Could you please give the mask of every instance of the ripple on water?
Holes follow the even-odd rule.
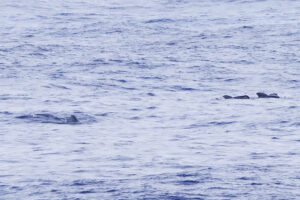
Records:
[[[0,164],[0,199],[10,200],[23,199],[183,199],[298,199],[300,182],[298,165],[300,120],[298,112],[299,106],[299,2],[292,0],[287,0],[283,3],[257,0],[249,1],[222,0],[216,1],[179,0],[157,1],[51,1],[15,1],[0,2],[1,29],[0,66]],[[223,100],[222,95],[253,95],[260,90],[282,94],[282,98],[274,100],[252,98],[246,102],[238,99],[231,101]],[[80,122],[76,127],[60,122],[74,114]]]

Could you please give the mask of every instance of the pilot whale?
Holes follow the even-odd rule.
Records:
[[[260,98],[280,98],[276,93],[272,93],[268,95],[264,93],[260,92],[256,93],[259,99]]]
[[[233,97],[228,95],[224,95],[223,98],[228,99],[249,99],[251,98],[247,95],[237,96]]]
[[[79,123],[79,121],[75,115],[71,115],[67,117],[58,117],[51,114],[44,113],[42,114],[34,114],[18,116],[15,118],[23,119],[27,119],[31,120],[35,122],[47,123],[64,124],[70,124]]]
[[[262,92],[258,92],[256,93],[259,99],[260,98],[281,98],[276,94],[278,93],[273,93],[269,94],[269,95]],[[223,98],[226,99],[249,99],[251,98],[247,95],[237,96],[233,97],[228,95],[224,95]]]

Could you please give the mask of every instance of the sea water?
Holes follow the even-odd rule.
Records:
[[[0,7],[0,199],[7,200],[25,199],[32,200],[89,200],[93,199],[110,200],[158,199],[165,200],[210,199],[300,199],[300,34],[300,2],[296,0],[128,0],[74,0],[32,1],[2,0]],[[280,99],[261,99],[256,97],[256,92],[277,93]],[[239,99],[225,100],[222,95],[250,95],[250,100]],[[77,117],[79,123],[57,123],[61,119],[66,119],[72,115]]]

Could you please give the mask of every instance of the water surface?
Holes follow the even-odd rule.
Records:
[[[8,200],[23,199],[123,199],[181,199],[300,199],[300,149],[299,83],[300,45],[300,5],[298,1],[288,0],[284,1],[184,0],[140,1],[135,0],[121,1],[35,1],[29,0],[22,2],[13,0],[0,2],[1,27],[0,62],[0,198]],[[81,123],[76,124],[60,123],[56,121],[25,119],[19,116],[36,116],[37,114],[54,116],[60,120],[74,114]],[[278,93],[281,99],[258,99],[255,92]],[[250,96],[250,100],[223,100],[223,94],[236,96],[246,94]]]

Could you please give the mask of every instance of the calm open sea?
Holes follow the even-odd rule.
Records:
[[[300,198],[300,0],[136,0],[70,0],[34,1],[2,0],[0,6],[0,200],[11,200],[184,200],[253,199],[296,200]],[[280,99],[258,99],[255,92],[278,93]],[[224,94],[233,96],[250,95],[248,100],[223,100]],[[80,122],[70,123],[70,115],[75,115]]]

